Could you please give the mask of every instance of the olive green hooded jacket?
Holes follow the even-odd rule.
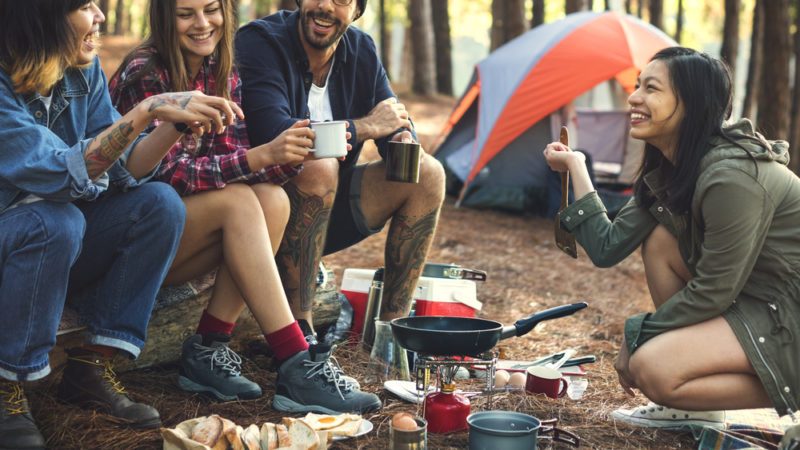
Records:
[[[638,248],[657,224],[661,224],[677,237],[681,256],[695,278],[654,312],[628,318],[625,325],[625,339],[631,354],[649,339],[663,332],[701,322],[722,315],[731,326],[780,415],[796,412],[800,406],[800,179],[786,167],[789,159],[787,142],[769,141],[770,150],[749,139],[738,140],[753,156],[719,137],[710,139],[711,148],[701,162],[700,172],[691,206],[691,214],[678,215],[670,211],[663,199],[657,199],[648,210],[640,209],[632,198],[611,222],[596,192],[589,193],[560,213],[561,228],[572,231],[596,266],[609,267],[618,263]],[[742,120],[726,126],[728,131],[764,139],[755,133],[750,121]],[[660,185],[660,172],[656,170],[645,175],[646,185],[654,192]]]

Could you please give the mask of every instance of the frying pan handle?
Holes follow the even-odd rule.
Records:
[[[515,336],[521,336],[529,332],[541,321],[559,318],[571,315],[589,305],[585,301],[573,304],[557,306],[534,314],[526,318],[520,319],[513,324],[515,325],[503,327],[500,339],[503,339]]]

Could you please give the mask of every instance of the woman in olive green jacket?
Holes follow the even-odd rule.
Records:
[[[627,422],[650,426],[684,425],[689,419],[722,423],[717,416],[671,409],[698,411],[773,407],[782,415],[795,413],[800,407],[800,179],[788,169],[788,145],[782,141],[769,142],[756,133],[748,120],[727,124],[731,108],[731,80],[726,66],[716,59],[687,48],[673,47],[658,52],[640,75],[635,92],[630,97],[631,135],[646,142],[645,154],[632,199],[611,222],[590,182],[581,152],[572,152],[561,143],[550,143],[543,153],[553,170],[571,172],[576,201],[560,214],[560,227],[572,231],[596,266],[609,267],[619,262],[640,246],[649,288],[656,311],[631,317],[625,323],[625,343],[621,346],[616,365],[621,386],[632,396],[636,388],[658,405],[614,412],[613,416]]]

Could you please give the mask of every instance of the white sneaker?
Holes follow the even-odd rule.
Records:
[[[633,425],[654,428],[680,428],[692,425],[722,429],[726,427],[724,411],[690,411],[671,408],[663,406],[651,402],[646,405],[630,409],[617,409],[610,414],[611,418]]]

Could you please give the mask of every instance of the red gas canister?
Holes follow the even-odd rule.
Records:
[[[444,383],[440,392],[434,392],[425,396],[425,412],[424,416],[428,423],[428,432],[440,434],[464,430],[468,428],[466,419],[470,412],[470,401],[463,395],[454,392],[455,387],[455,383]]]

